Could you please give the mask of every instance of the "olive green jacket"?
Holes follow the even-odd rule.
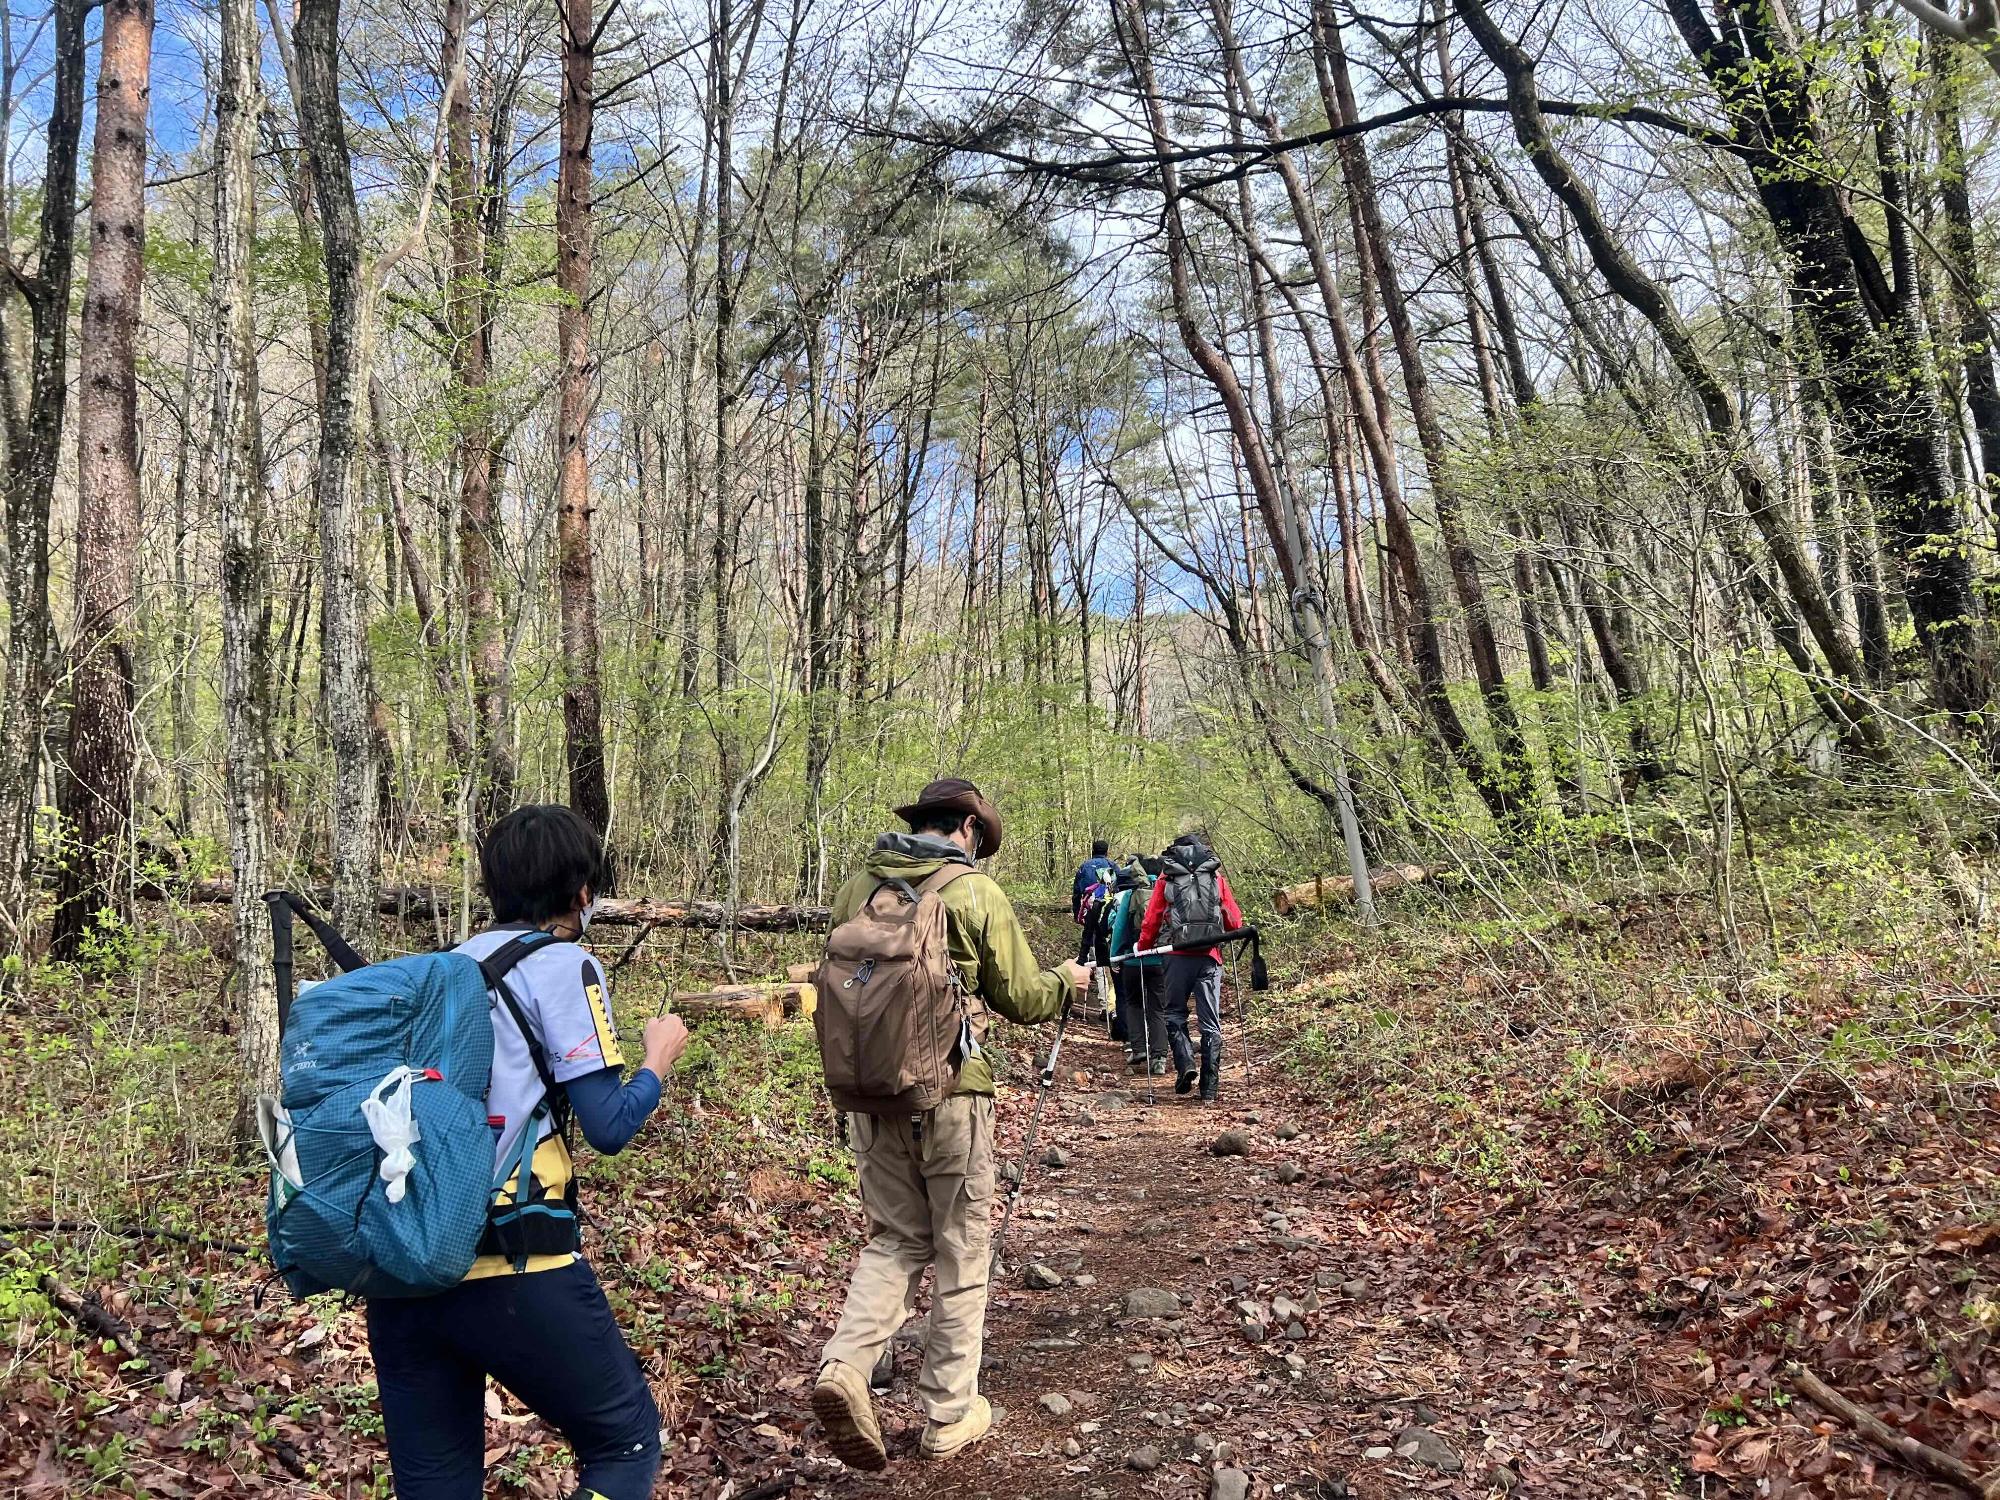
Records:
[[[938,895],[946,910],[950,953],[966,982],[992,1011],[1016,1024],[1041,1024],[1059,1016],[1068,987],[1060,971],[1039,966],[1008,898],[991,878],[977,870],[946,885]],[[963,854],[941,840],[919,835],[884,833],[860,871],[839,888],[831,908],[832,927],[851,919],[885,878],[897,876],[915,886],[951,861],[968,862]],[[994,1091],[992,1072],[984,1056],[967,1059],[960,1070],[957,1093],[991,1095]]]

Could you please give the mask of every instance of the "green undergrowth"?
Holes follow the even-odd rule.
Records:
[[[1267,953],[1281,957],[1258,1031],[1261,1046],[1318,1088],[1347,1115],[1365,1149],[1491,1188],[1536,1189],[1555,1163],[1631,1164],[1689,1144],[1689,1118],[1726,1090],[1744,1098],[1853,1093],[1857,1078],[1926,1096],[1947,1116],[1984,1110],[2000,1071],[2000,1037],[1988,995],[1996,936],[1955,923],[1916,834],[1859,814],[1774,823],[1755,832],[1752,860],[1692,844],[1672,858],[1656,838],[1559,860],[1444,866],[1437,880],[1384,898],[1380,931],[1368,934],[1345,913],[1268,924]]]

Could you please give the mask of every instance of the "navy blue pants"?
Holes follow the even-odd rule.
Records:
[[[431,1298],[370,1300],[365,1311],[398,1500],[481,1500],[484,1488],[484,1390],[488,1375],[561,1432],[574,1451],[579,1473],[577,1496],[600,1495],[606,1500],[649,1500],[660,1461],[658,1412],[634,1354],[624,1340],[593,1271],[581,1259],[565,1268],[470,1281]]]
[[[1221,1021],[1222,965],[1209,955],[1176,955],[1169,958],[1165,986],[1166,1020],[1177,1071],[1184,1073],[1194,1070],[1195,1053],[1188,1031],[1188,1006],[1192,999],[1200,1041],[1200,1080],[1203,1097],[1215,1098],[1219,1085],[1222,1045]]]

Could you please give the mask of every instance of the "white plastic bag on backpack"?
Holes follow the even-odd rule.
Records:
[[[279,1207],[304,1187],[290,1115],[275,1095],[261,1094],[257,1099],[256,1114],[259,1137],[271,1168],[277,1178]]]
[[[416,1164],[411,1147],[422,1138],[411,1108],[411,1090],[423,1075],[416,1070],[400,1066],[386,1075],[362,1102],[361,1109],[375,1143],[384,1154],[378,1173],[386,1185],[384,1194],[391,1204],[400,1202],[406,1193],[406,1177]]]

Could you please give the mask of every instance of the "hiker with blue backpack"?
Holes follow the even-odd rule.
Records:
[[[646,1381],[581,1250],[569,1122],[602,1154],[621,1151],[658,1107],[665,1078],[688,1042],[684,1024],[669,1015],[646,1023],[641,1067],[626,1079],[604,970],[582,946],[607,868],[599,835],[568,807],[524,806],[497,822],[480,848],[481,879],[496,923],[451,951],[368,966],[297,898],[273,898],[280,931],[283,1099],[260,1101],[260,1127],[274,1172],[268,1219],[277,1268],[297,1294],[339,1289],[363,1296],[396,1492],[401,1500],[478,1500],[484,1489],[485,1385],[489,1375],[569,1440],[580,1472],[576,1500],[646,1500],[660,1464],[659,1415]],[[310,988],[283,1017],[291,914],[307,919],[346,973]]]
[[[1107,888],[1116,868],[1108,853],[1109,845],[1106,839],[1093,840],[1091,856],[1080,864],[1073,878],[1072,897],[1072,915],[1081,923],[1083,919],[1086,896],[1095,890]]]
[[[1078,870],[1073,887],[1073,916],[1080,928],[1077,963],[1095,963],[1099,1008],[1111,1040],[1129,1043],[1111,986],[1110,934],[1120,868],[1107,856],[1108,842],[1099,839],[1093,843],[1093,855]]]

